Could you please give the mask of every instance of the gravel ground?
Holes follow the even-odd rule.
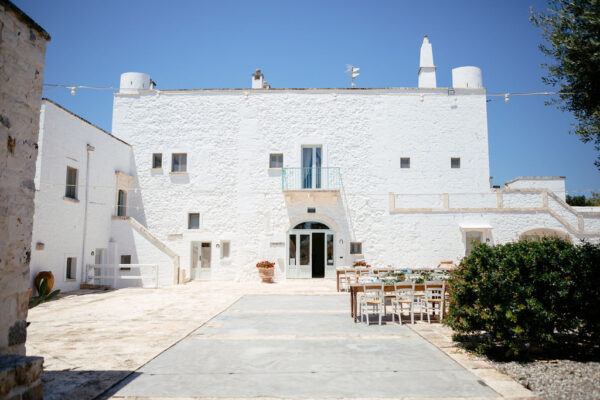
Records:
[[[583,362],[567,360],[548,360],[525,363],[513,362],[492,362],[497,369],[512,377],[524,386],[533,391],[542,398],[551,400],[566,399],[572,400],[587,399],[600,399],[600,362]]]

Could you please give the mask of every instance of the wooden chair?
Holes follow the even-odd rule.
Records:
[[[360,306],[361,322],[366,312],[366,322],[368,326],[370,324],[369,315],[369,308],[373,313],[377,313],[379,317],[379,325],[381,325],[382,319],[383,314],[385,313],[384,308],[385,310],[384,290],[383,283],[375,288],[368,288],[367,285],[363,285],[363,295],[360,300]]]
[[[402,325],[402,313],[405,307],[407,307],[410,314],[411,324],[414,324],[414,290],[415,286],[414,282],[410,284],[404,284],[394,283],[394,293],[395,297],[392,300],[393,309],[392,320],[393,322],[396,314],[398,316],[399,324]]]
[[[425,282],[424,298],[423,300],[425,309],[428,319],[428,323],[430,323],[430,312],[435,316],[436,309],[439,313],[440,322],[442,320],[443,316],[445,293],[445,282],[443,281],[437,282],[433,281],[431,282]]]

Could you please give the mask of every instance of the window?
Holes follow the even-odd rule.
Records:
[[[66,262],[66,272],[65,276],[67,280],[75,280],[76,278],[76,268],[77,264],[76,259],[75,257],[67,257]]]
[[[200,221],[199,216],[200,218],[200,214],[198,213],[189,213],[188,216],[188,229],[199,229]]]
[[[400,167],[403,168],[410,168],[410,158],[406,157],[402,157],[401,159],[400,157]]]
[[[468,231],[465,233],[466,245],[466,250],[465,254],[466,256],[470,255],[470,254],[474,247],[475,247],[481,243],[482,243],[483,237],[483,232],[479,231]]]
[[[117,212],[117,216],[126,216],[126,210],[127,192],[123,190],[119,190],[118,193]]]
[[[283,166],[283,154],[279,153],[271,153],[270,156],[269,164],[269,168],[282,168]]]
[[[187,154],[185,153],[173,153],[172,156],[172,172],[186,172],[187,170]]]
[[[67,167],[66,178],[66,182],[65,197],[73,199],[77,199],[77,168]]]
[[[460,168],[460,158],[451,158],[451,168]]]
[[[120,260],[120,264],[131,264],[131,255],[121,255]]]
[[[162,168],[162,153],[153,153],[152,158],[152,168],[156,168],[157,169]]]
[[[360,242],[351,242],[350,245],[350,254],[362,254],[362,243]]]
[[[226,259],[230,258],[230,242],[228,241],[221,241],[221,259]]]

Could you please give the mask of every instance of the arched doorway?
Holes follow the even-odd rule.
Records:
[[[326,269],[330,269],[335,268],[335,232],[327,225],[321,222],[315,221],[305,221],[296,225],[289,231],[287,239],[287,265],[286,276],[289,278],[323,278],[326,274]]]

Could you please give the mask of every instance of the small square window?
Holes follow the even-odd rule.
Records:
[[[351,242],[350,245],[350,254],[362,254],[362,243],[360,242]]]
[[[76,272],[77,262],[75,257],[67,257],[66,262],[66,271],[65,278],[68,280],[72,280],[76,279]]]
[[[279,153],[271,153],[270,155],[269,168],[282,168],[283,166],[283,154]]]
[[[230,258],[230,242],[228,241],[221,241],[221,259],[226,259]]]
[[[185,153],[173,153],[172,156],[172,172],[186,172],[187,170],[187,154]]]
[[[162,153],[153,153],[152,158],[152,168],[158,169],[162,168]]]
[[[77,199],[77,184],[78,170],[75,168],[67,167],[66,178],[66,182],[65,197],[73,199]]]
[[[402,157],[401,159],[400,157],[400,167],[403,168],[410,168],[410,158],[406,157]]]
[[[460,158],[451,158],[451,168],[460,168]]]
[[[200,223],[200,217],[199,219],[200,214],[198,213],[189,213],[188,216],[188,229],[199,229]]]
[[[131,255],[121,255],[120,258],[120,264],[131,264]]]

